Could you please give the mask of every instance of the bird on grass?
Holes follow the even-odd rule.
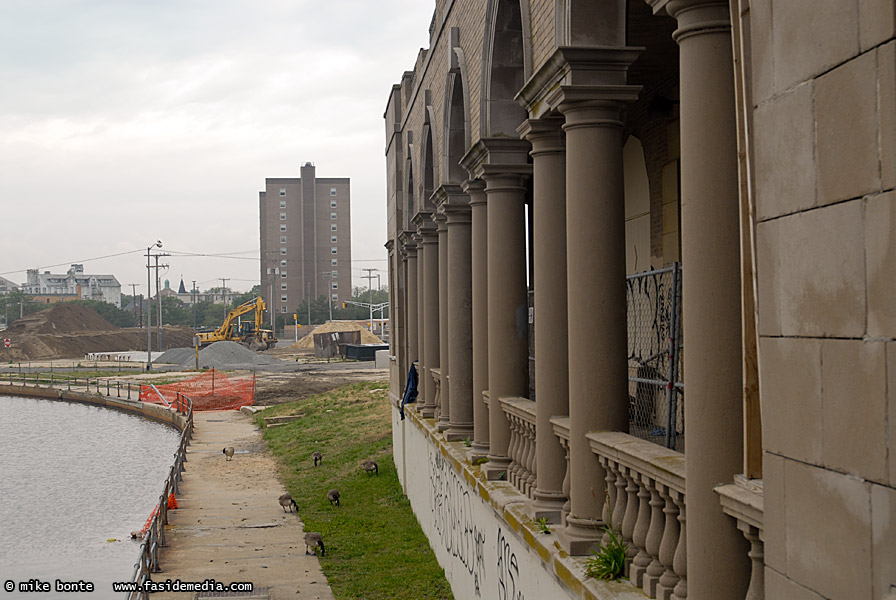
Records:
[[[293,512],[293,507],[295,507],[295,511],[298,511],[297,503],[296,502],[289,493],[285,493],[280,496],[278,500],[280,505],[284,508],[284,512],[288,511],[287,510],[287,506],[289,508],[289,512]]]
[[[313,547],[316,546],[320,548],[320,555],[324,557],[325,549],[321,534],[317,532],[310,532],[304,534],[304,542],[306,546],[306,555],[314,554]]]
[[[322,463],[322,454],[320,451],[316,451],[312,453],[312,457],[314,462],[315,467]]]
[[[226,458],[226,460],[231,460],[234,454],[234,448],[232,447],[225,447],[222,451]]]
[[[340,506],[340,493],[338,489],[332,489],[327,492],[327,497],[331,505]]]
[[[372,460],[366,460],[362,463],[362,467],[368,474],[373,473],[378,475],[378,466],[376,462]]]

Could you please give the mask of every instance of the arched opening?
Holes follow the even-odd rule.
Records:
[[[414,187],[413,164],[411,158],[413,148],[409,147],[408,152],[408,158],[406,162],[407,185],[405,191],[405,207],[406,223],[407,229],[412,229],[412,225],[411,221],[415,215],[417,211],[414,195]]]
[[[522,87],[525,81],[524,58],[524,34],[519,0],[496,0],[494,11],[493,28],[486,72],[488,77],[486,106],[487,136],[516,135],[516,129],[526,117],[526,111],[515,99],[516,94]]]
[[[428,121],[424,126],[423,137],[422,178],[422,188],[421,205],[424,210],[434,210],[431,198],[434,190],[435,172],[434,156],[432,135],[432,131]]]
[[[459,184],[466,179],[466,173],[459,163],[466,151],[466,127],[463,81],[459,70],[449,74],[450,95],[447,112],[446,161],[447,182]]]

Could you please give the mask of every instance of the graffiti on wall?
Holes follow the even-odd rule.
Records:
[[[497,598],[500,600],[524,600],[524,596],[521,590],[516,589],[520,581],[518,560],[509,543],[505,537],[502,528],[499,526],[497,536],[497,572],[498,594]]]
[[[472,499],[469,490],[444,456],[433,447],[429,447],[430,503],[435,528],[446,551],[452,556],[458,559],[472,578],[476,595],[480,597],[484,579],[485,562],[484,558],[485,540],[484,532],[473,523]]]

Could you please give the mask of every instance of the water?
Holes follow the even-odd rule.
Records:
[[[139,541],[130,539],[129,531],[141,529],[156,505],[181,436],[176,429],[134,415],[87,405],[49,400],[0,396],[0,587],[9,579],[16,583],[36,578],[55,586],[55,580],[94,582],[94,593],[25,593],[0,591],[0,598],[120,598],[125,595],[112,593],[111,581],[129,581],[139,553]]]

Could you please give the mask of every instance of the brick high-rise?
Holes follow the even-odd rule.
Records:
[[[300,168],[300,178],[266,178],[264,191],[259,192],[260,236],[261,262],[260,269],[262,294],[275,313],[290,314],[296,311],[300,302],[309,295],[313,298],[327,295],[333,303],[351,296],[351,255],[350,178],[316,178],[314,164],[307,162]]]

